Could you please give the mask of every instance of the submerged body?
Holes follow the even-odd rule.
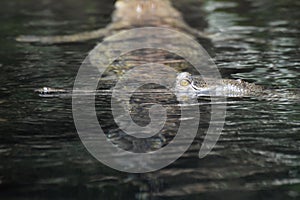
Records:
[[[180,12],[174,8],[169,0],[118,0],[115,4],[115,9],[112,15],[112,22],[105,27],[97,30],[80,33],[71,35],[59,36],[19,36],[16,40],[20,42],[43,43],[49,44],[60,43],[66,43],[86,41],[86,40],[103,38],[111,35],[118,31],[141,27],[160,27],[171,28],[180,31],[182,31],[196,38],[199,37],[206,38],[206,36],[200,31],[193,28],[186,24]]]

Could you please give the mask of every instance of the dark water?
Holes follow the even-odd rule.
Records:
[[[50,46],[23,44],[14,41],[14,37],[20,34],[66,34],[103,27],[109,22],[113,4],[109,1],[82,1],[66,0],[58,2],[53,0],[36,1],[5,0],[0,2],[1,17],[0,22],[0,111],[0,199],[71,199],[75,198],[104,199],[261,199],[300,199],[300,107],[298,101],[272,101],[248,98],[229,100],[225,126],[221,137],[211,154],[203,159],[197,157],[199,145],[194,144],[184,156],[166,168],[156,172],[144,174],[129,174],[116,171],[100,163],[89,154],[82,144],[76,132],[72,116],[71,98],[41,98],[32,91],[43,86],[71,89],[78,69],[86,55],[95,46],[95,41],[69,45],[54,45]],[[225,78],[240,78],[271,87],[286,89],[299,88],[300,66],[300,1],[275,0],[215,1],[204,1],[204,13],[194,0],[185,7],[181,7],[188,21],[195,27],[203,26],[202,17],[208,22],[207,31],[217,33],[208,49]]]

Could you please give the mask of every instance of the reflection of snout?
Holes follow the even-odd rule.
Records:
[[[174,83],[174,79],[176,76],[176,71],[169,67],[161,64],[153,63],[141,65],[130,70],[120,78],[114,88],[113,87],[111,106],[112,104],[112,111],[115,121],[119,127],[121,129],[129,135],[134,136],[138,138],[147,138],[157,134],[163,128],[166,121],[167,117],[166,109],[161,105],[155,104],[149,109],[149,113],[150,123],[145,126],[141,126],[132,120],[128,106],[133,98],[134,94],[142,87],[149,84],[154,84],[165,88],[169,90],[173,87]],[[118,105],[122,106],[124,110],[117,109]],[[170,77],[172,78],[165,78]]]

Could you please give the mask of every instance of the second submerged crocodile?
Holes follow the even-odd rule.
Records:
[[[49,44],[60,43],[64,43],[79,42],[88,40],[93,39],[98,39],[109,36],[121,30],[126,30],[139,27],[159,27],[170,28],[182,31],[196,38],[200,37],[204,38],[208,37],[200,31],[189,26],[184,20],[180,12],[174,8],[169,0],[118,0],[115,4],[115,9],[112,15],[112,22],[105,27],[97,30],[80,33],[71,35],[59,36],[36,36],[32,35],[26,36],[19,36],[16,40],[20,42],[43,43]]]

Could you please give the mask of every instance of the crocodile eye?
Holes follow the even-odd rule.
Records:
[[[187,86],[191,83],[189,81],[185,80],[181,80],[180,83],[181,86]]]

